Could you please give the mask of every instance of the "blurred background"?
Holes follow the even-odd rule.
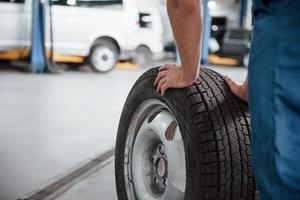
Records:
[[[117,199],[114,182],[113,153],[120,114],[128,93],[136,80],[142,73],[154,66],[179,62],[166,8],[166,0],[0,0],[0,200],[27,199]],[[209,67],[240,82],[246,78],[251,38],[251,0],[202,0],[203,36],[201,62],[203,67]]]

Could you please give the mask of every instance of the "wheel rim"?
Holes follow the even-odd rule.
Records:
[[[113,68],[115,63],[115,57],[114,53],[110,48],[101,46],[101,47],[96,48],[93,54],[92,59],[93,64],[96,69],[96,70],[101,71],[107,71]]]
[[[186,170],[184,145],[181,134],[176,120],[167,105],[156,99],[151,99],[144,102],[135,113],[130,123],[126,140],[126,146],[124,154],[124,174],[126,188],[129,199],[145,199],[149,200],[160,199],[166,199],[179,200],[184,198],[186,183]]]

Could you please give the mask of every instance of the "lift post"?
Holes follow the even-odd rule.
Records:
[[[240,9],[240,26],[241,28],[245,28],[248,9],[248,0],[240,0],[240,6],[241,4]]]
[[[210,14],[209,16],[209,11],[208,4],[209,0],[203,0],[203,7],[202,11],[203,21],[203,25],[202,42],[201,59],[201,63],[203,64],[207,64],[208,62],[209,50],[208,43],[211,36],[211,26],[212,20]]]
[[[31,47],[31,58],[30,56],[31,64],[31,72],[36,73],[44,73],[48,71],[48,67],[46,55],[45,44],[45,10],[44,8],[41,0],[33,0],[32,3],[32,31],[31,40],[32,40]]]

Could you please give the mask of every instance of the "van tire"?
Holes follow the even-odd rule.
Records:
[[[134,121],[139,120],[136,115],[141,109],[141,105],[150,100],[158,101],[165,105],[176,120],[180,129],[184,147],[186,174],[185,189],[183,197],[177,198],[162,196],[158,197],[154,195],[152,198],[157,199],[172,199],[199,200],[210,199],[239,200],[243,199],[252,200],[258,199],[258,193],[256,187],[251,158],[249,117],[247,104],[234,96],[221,75],[211,70],[205,68],[201,68],[199,76],[192,86],[182,89],[169,89],[163,97],[158,94],[153,84],[158,73],[158,68],[153,68],[144,73],[137,81],[130,92],[124,106],[120,120],[117,137],[115,153],[115,174],[118,199],[121,200],[144,199],[136,196],[137,193],[134,185],[137,180],[130,176],[132,168],[131,157],[134,152],[134,147],[138,139],[133,139],[132,146],[127,143],[130,134],[132,134],[129,129]],[[134,138],[138,137],[139,132],[135,134]],[[136,151],[143,151],[142,148]]]
[[[107,72],[112,70],[115,66],[119,59],[119,53],[118,49],[115,44],[108,40],[102,39],[100,39],[95,42],[91,50],[88,60],[90,65],[95,72]]]
[[[152,65],[153,63],[153,55],[151,51],[148,47],[144,46],[139,46],[136,51],[136,56],[133,61],[135,63],[141,66],[147,66],[145,67],[149,66],[148,67]]]

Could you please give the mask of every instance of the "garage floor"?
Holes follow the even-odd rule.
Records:
[[[66,174],[80,164],[114,146],[119,117],[126,97],[135,80],[142,74],[145,69],[125,70],[115,70],[106,74],[96,74],[89,72],[67,72],[60,75],[34,75],[8,70],[0,69],[0,191],[0,200],[12,200],[23,197],[27,194]],[[78,183],[57,199],[96,199],[96,197],[106,195],[108,199],[116,199],[114,184],[113,163],[111,163]],[[223,74],[227,74],[240,81],[244,80],[246,73],[246,69],[237,67],[211,67]]]
[[[63,194],[56,199],[59,200],[95,200],[99,199],[108,200],[117,200],[117,196],[116,192],[114,174],[114,162],[111,162],[110,164],[99,170],[85,179],[75,185]]]

